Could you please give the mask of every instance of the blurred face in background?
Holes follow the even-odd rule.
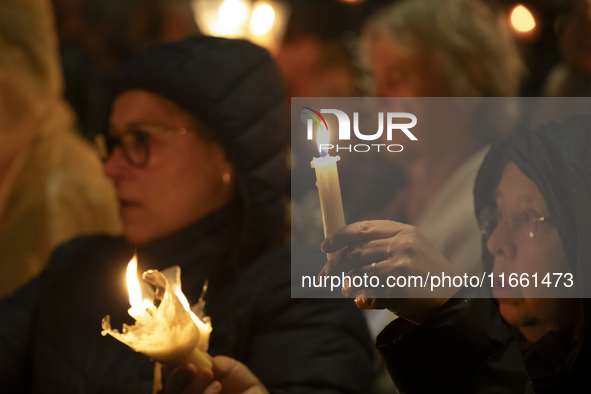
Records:
[[[202,137],[196,120],[171,101],[150,92],[139,90],[129,90],[118,96],[113,104],[110,122],[110,135],[116,138],[125,135],[127,139],[140,138],[135,142],[146,144],[149,148],[149,155],[145,166],[133,166],[120,145],[114,149],[104,167],[106,175],[115,182],[125,234],[129,241],[140,244],[168,235],[185,227],[226,204],[231,198],[232,189],[233,169],[220,145],[216,142]]]
[[[312,35],[306,35],[293,40],[284,41],[279,51],[274,57],[281,71],[284,81],[288,100],[292,97],[351,97],[356,95],[355,78],[355,69],[349,54],[341,45],[323,42],[320,38]]]
[[[439,97],[448,95],[442,81],[441,73],[432,56],[422,51],[414,50],[399,44],[384,36],[376,35],[368,44],[368,53],[370,64],[370,70],[375,88],[374,96],[381,97]]]
[[[377,110],[387,113],[392,112],[394,107],[398,111],[411,113],[422,120],[411,130],[420,143],[408,143],[402,138],[396,142],[404,144],[404,154],[386,154],[387,159],[403,164],[419,156],[434,155],[445,149],[444,145],[450,141],[456,142],[454,133],[460,129],[455,129],[443,136],[438,127],[433,127],[426,122],[434,116],[428,116],[431,109],[425,108],[426,101],[407,99],[415,97],[439,97],[448,95],[443,83],[443,79],[439,68],[431,55],[424,52],[411,49],[395,42],[385,35],[375,34],[365,38],[365,52],[369,62],[370,72],[374,88],[373,97],[383,97],[379,102]],[[407,97],[402,100],[388,100],[384,97]]]
[[[528,298],[534,290],[533,286],[525,288],[513,288],[508,285],[508,278],[511,273],[528,273],[530,278],[538,272],[538,285],[546,273],[568,272],[569,268],[566,255],[557,229],[548,221],[537,222],[537,230],[533,238],[528,235],[530,232],[525,224],[527,218],[549,217],[548,208],[542,195],[534,182],[526,176],[513,162],[509,162],[506,166],[496,192],[498,209],[500,216],[496,227],[487,240],[487,248],[494,257],[494,267],[493,271],[495,279],[493,294],[499,303],[500,313],[509,324],[519,327],[529,340],[535,341],[544,333],[570,323],[573,308],[571,299],[540,298]],[[505,278],[504,288],[502,287],[498,276],[504,272]],[[528,331],[534,331],[529,338]]]
[[[591,3],[588,1],[580,1],[571,14],[564,20],[559,40],[561,51],[565,62],[571,67],[582,72],[591,73]]]

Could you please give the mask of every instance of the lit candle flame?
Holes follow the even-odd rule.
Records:
[[[536,27],[536,23],[534,17],[530,11],[526,7],[522,5],[518,5],[512,9],[510,18],[513,28],[517,31],[523,33],[528,32],[532,30]]]
[[[133,258],[129,262],[127,267],[126,278],[129,295],[130,303],[132,307],[142,311],[144,310],[142,298],[142,294],[137,274],[137,256],[134,254]]]
[[[330,140],[330,136],[328,130],[324,129],[325,128],[320,127],[317,133],[317,142],[319,154],[323,157],[327,155],[328,154],[328,150],[326,149],[326,145],[328,145]],[[324,148],[321,147],[324,145]]]

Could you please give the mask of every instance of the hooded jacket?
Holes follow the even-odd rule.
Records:
[[[445,392],[488,393],[554,393],[558,392],[587,393],[591,391],[591,386],[588,380],[588,369],[591,364],[590,331],[590,303],[588,298],[583,298],[580,318],[570,334],[571,342],[559,349],[556,332],[550,332],[533,346],[519,348],[510,328],[502,321],[495,302],[483,295],[465,287],[419,327],[401,318],[388,326],[378,337],[377,346],[386,360],[391,374],[399,389],[405,393]],[[564,123],[550,123],[531,131],[522,132],[492,145],[479,171],[474,188],[476,215],[485,207],[496,205],[494,193],[500,180],[507,160],[513,161],[525,175],[534,181],[544,198],[553,224],[557,229],[573,272],[578,281],[581,297],[588,297],[589,267],[591,260],[591,157],[591,115],[573,117]],[[492,255],[483,247],[485,271],[491,272],[493,261]]]
[[[206,298],[206,312],[212,320],[209,354],[231,356],[246,364],[272,393],[363,393],[371,372],[371,346],[362,316],[348,300],[291,299],[290,290],[290,251],[282,241],[288,176],[287,163],[288,120],[284,107],[281,79],[276,66],[266,51],[245,41],[206,37],[194,37],[185,40],[152,48],[124,67],[117,80],[114,95],[130,89],[144,89],[163,96],[179,105],[206,126],[225,150],[235,169],[237,194],[231,203],[177,232],[136,248],[140,271],[180,265],[183,291],[191,304],[197,302],[205,280],[210,281]],[[121,238],[93,236],[75,240],[59,248],[54,254],[47,270],[13,296],[0,302],[0,386],[4,392],[150,393],[152,388],[153,365],[148,358],[114,339],[100,336],[100,320],[109,313],[114,328],[133,321],[126,314],[129,302],[123,279],[126,265],[134,253],[134,247]]]
[[[99,232],[121,234],[121,228],[113,186],[104,175],[96,151],[76,133],[74,115],[63,97],[64,86],[51,4],[50,0],[1,0],[0,5],[0,281],[0,296],[8,295],[39,273],[47,263],[54,247],[77,236]]]

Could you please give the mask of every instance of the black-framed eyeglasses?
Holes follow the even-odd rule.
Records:
[[[480,229],[485,239],[488,239],[501,221],[506,220],[510,237],[519,236],[527,239],[531,239],[535,238],[538,232],[539,223],[552,223],[550,217],[539,217],[534,214],[527,212],[521,212],[509,215],[504,215],[495,207],[487,207],[482,209],[479,215],[479,219]]]
[[[117,147],[121,147],[124,156],[130,165],[137,168],[142,168],[146,167],[150,159],[150,139],[153,135],[171,132],[175,132],[181,135],[187,134],[188,128],[173,128],[161,126],[151,126],[144,125],[137,126],[114,137],[111,133],[107,133],[105,137],[106,149],[106,156],[103,160],[107,161]]]

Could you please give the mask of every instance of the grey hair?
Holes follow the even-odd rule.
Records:
[[[433,55],[432,59],[438,63],[443,80],[449,96],[462,97],[485,96],[501,97],[517,95],[521,79],[525,73],[525,67],[505,20],[501,14],[494,12],[485,4],[477,0],[404,0],[395,3],[372,17],[364,28],[362,36],[362,52],[367,49],[368,44],[377,37],[385,37],[412,50],[422,51]]]

